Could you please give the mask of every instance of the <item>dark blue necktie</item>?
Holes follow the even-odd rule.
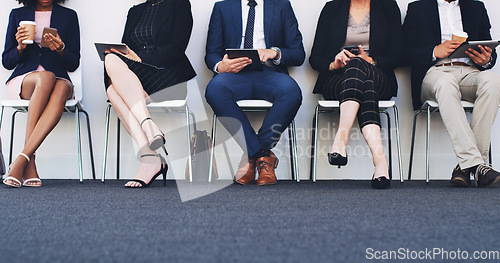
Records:
[[[255,6],[258,4],[253,0],[249,0],[248,5],[250,8],[248,14],[247,24],[246,29],[244,43],[244,49],[252,49],[253,47],[254,26],[255,22]]]

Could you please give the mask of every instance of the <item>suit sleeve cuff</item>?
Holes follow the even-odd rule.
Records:
[[[218,69],[218,65],[223,61],[218,61],[220,62],[216,63],[213,69],[214,72],[218,74],[221,73],[216,69]]]

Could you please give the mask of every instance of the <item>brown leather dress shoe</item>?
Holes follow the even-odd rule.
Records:
[[[255,180],[256,172],[256,162],[254,158],[248,158],[246,154],[243,154],[241,161],[240,161],[236,175],[234,177],[234,182],[235,182],[242,185],[247,185],[251,183]]]
[[[269,157],[262,157],[256,160],[257,169],[259,174],[259,176],[257,180],[257,185],[261,186],[266,185],[271,185],[276,184],[277,180],[276,176],[275,175],[275,168],[277,168],[278,164],[278,159],[271,150],[271,156]]]

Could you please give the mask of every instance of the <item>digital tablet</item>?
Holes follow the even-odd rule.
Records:
[[[261,63],[259,54],[257,50],[253,49],[226,49],[226,55],[227,53],[229,59],[239,58],[243,57],[247,57],[251,59],[252,63],[244,68],[242,71],[262,71],[263,69],[263,64]]]
[[[466,51],[470,48],[471,48],[477,51],[481,52],[478,47],[478,45],[491,47],[490,48],[493,50],[500,44],[500,40],[493,40],[489,41],[475,41],[465,42],[460,45],[454,52],[450,54],[449,58],[468,58],[467,54],[464,52]]]
[[[104,61],[105,53],[112,48],[113,48],[125,54],[129,54],[128,53],[127,45],[122,43],[94,43],[98,53],[101,60]]]

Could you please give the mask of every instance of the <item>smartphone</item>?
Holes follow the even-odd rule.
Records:
[[[359,55],[359,47],[357,46],[352,45],[354,46],[344,46],[344,50],[345,49],[354,55]]]
[[[49,48],[48,44],[45,41],[43,37],[44,35],[49,33],[53,35],[55,37],[57,37],[58,33],[57,34],[57,29],[48,27],[45,27],[43,30],[41,44],[42,48],[43,47]]]

